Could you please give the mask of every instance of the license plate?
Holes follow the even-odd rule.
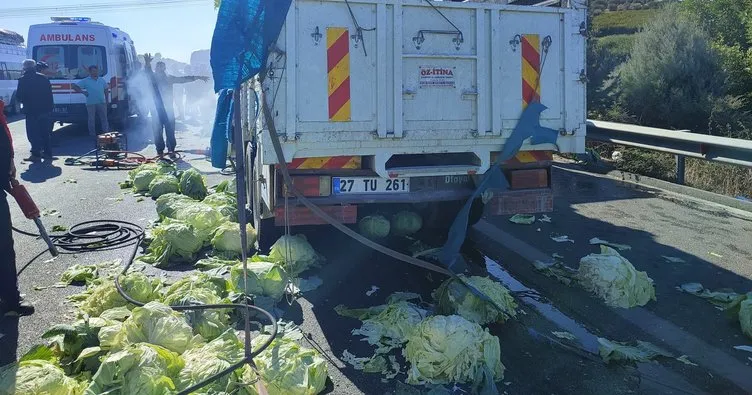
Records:
[[[63,113],[63,114],[68,112],[68,109],[64,107],[54,107],[53,109],[53,113]]]
[[[333,177],[332,182],[333,194],[357,194],[380,193],[406,193],[410,191],[410,182],[409,178],[395,178],[391,179],[381,178],[353,177]]]

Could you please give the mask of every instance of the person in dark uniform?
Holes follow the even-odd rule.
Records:
[[[26,316],[34,313],[34,307],[21,299],[18,288],[16,270],[16,262],[11,224],[10,211],[6,191],[10,190],[11,184],[17,184],[11,135],[3,112],[4,108],[2,101],[0,101],[0,311],[6,315]]]
[[[31,156],[23,160],[30,162],[39,162],[44,158],[49,160],[53,159],[50,140],[53,126],[51,115],[53,108],[53,99],[51,85],[48,79],[43,75],[37,72],[35,60],[29,59],[23,62],[24,74],[18,81],[16,96],[23,105],[23,109],[26,119],[27,136],[31,146]]]

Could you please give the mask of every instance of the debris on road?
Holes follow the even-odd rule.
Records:
[[[662,256],[663,259],[670,263],[686,263],[686,261],[681,258],[668,256]]]
[[[61,283],[68,285],[75,283],[88,283],[97,277],[98,267],[95,265],[88,265],[74,264],[67,268],[61,275]]]
[[[714,252],[709,252],[709,256],[710,255],[717,258],[723,258],[723,256]]]
[[[444,281],[432,294],[437,306],[437,314],[448,315],[457,314],[472,322],[482,325],[494,322],[503,322],[516,316],[517,304],[507,289],[502,284],[487,277],[458,275],[458,278],[450,278]],[[491,299],[494,305],[482,299],[463,283],[465,282]]]
[[[752,346],[744,345],[741,345],[737,346],[732,347],[737,350],[743,351],[752,352]]]
[[[522,224],[529,225],[535,222],[536,218],[534,215],[524,214],[516,214],[509,218],[510,223],[511,222],[517,224]]]
[[[204,242],[196,236],[195,228],[188,224],[178,220],[167,219],[151,230],[152,239],[148,246],[147,254],[137,258],[137,260],[154,265],[155,267],[164,268],[176,263],[189,262],[195,262],[196,254],[203,248]]]
[[[66,183],[77,184],[77,180],[73,178],[68,178],[70,179],[66,179],[63,183]]]
[[[564,331],[552,331],[553,335],[559,338],[573,341],[577,339],[576,336],[568,332]]]
[[[535,261],[532,263],[536,270],[542,273],[548,277],[554,278],[566,285],[570,285],[576,279],[577,271],[569,267],[558,261],[547,262]]]
[[[739,297],[740,295],[731,289],[725,288],[714,291],[711,291],[703,287],[702,283],[685,283],[675,288],[679,291],[694,295],[701,298],[706,299],[710,302],[716,305],[725,307]]]
[[[550,223],[552,222],[552,218],[546,215],[547,214],[542,214],[542,217],[537,220],[540,222]]]
[[[687,355],[680,355],[682,356],[675,358],[679,361],[687,365],[694,366],[699,366],[699,365],[690,361]]]
[[[562,254],[556,253],[552,253],[552,257],[558,259],[564,259],[564,256],[560,255]]]
[[[643,271],[637,271],[632,264],[615,250],[607,246],[601,245],[601,253],[587,255],[581,259],[577,276],[581,285],[587,290],[594,293],[612,307],[628,308],[645,305],[652,300],[656,300],[655,290],[652,279]]]
[[[599,353],[604,362],[608,363],[614,361],[646,362],[657,357],[666,357],[673,358],[672,354],[651,343],[638,340],[632,344],[614,341],[599,337],[597,340],[599,345]]]
[[[743,333],[752,339],[752,291],[736,298],[735,300],[726,307],[726,310],[733,315],[737,315]]]
[[[549,237],[554,241],[559,243],[566,242],[570,242],[574,244],[576,242],[568,237],[570,236],[564,235],[557,235],[553,234]]]
[[[55,216],[62,217],[57,209],[46,209],[41,212],[42,217],[43,216]]]
[[[370,296],[369,297],[375,294],[379,289],[380,288],[374,285],[373,285],[369,291],[366,291],[366,296]]]
[[[52,232],[64,232],[68,231],[68,227],[63,225],[54,225],[52,228]]]
[[[310,268],[317,266],[323,262],[325,258],[316,252],[303,234],[285,235],[281,237],[272,245],[268,258],[275,262],[281,262],[284,268],[290,276],[297,276],[304,271]]]
[[[605,245],[613,248],[617,250],[622,251],[631,250],[632,247],[628,245],[624,244],[613,243],[608,241],[597,238],[593,238],[588,241],[592,245]]]

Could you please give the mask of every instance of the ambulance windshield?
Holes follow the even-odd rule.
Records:
[[[88,67],[93,65],[99,67],[99,75],[105,75],[107,71],[106,52],[104,47],[88,45],[46,45],[33,48],[33,58],[37,61],[43,61],[47,63],[49,67],[43,72],[49,79],[81,79],[89,76]]]

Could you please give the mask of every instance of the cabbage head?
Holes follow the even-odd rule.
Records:
[[[727,304],[725,310],[732,316],[737,316],[743,333],[750,338],[752,338],[752,292],[751,292],[737,296],[731,303]]]
[[[284,293],[289,277],[283,268],[277,263],[264,261],[262,257],[256,256],[247,262],[247,277],[244,278],[244,275],[242,263],[233,266],[230,271],[232,285],[237,292],[259,296],[267,296],[277,300],[281,298]]]
[[[237,194],[237,191],[236,180],[233,176],[233,178],[229,180],[225,180],[221,182],[214,188],[216,192],[221,192],[228,193],[233,195]]]
[[[380,239],[385,238],[389,235],[391,226],[389,221],[384,216],[378,215],[373,215],[371,216],[366,216],[359,221],[358,226],[361,234],[370,239]]]
[[[364,336],[363,340],[377,347],[376,354],[386,353],[404,344],[422,320],[428,315],[427,311],[412,303],[404,300],[391,300],[388,304],[365,309],[348,310],[338,306],[335,310],[342,315],[349,315],[353,314],[362,321],[362,327],[353,330],[351,334]]]
[[[182,279],[171,286],[165,294],[163,301],[168,306],[180,306],[202,304],[220,304],[228,302],[226,298],[230,285],[228,281],[221,277],[210,276],[202,273]],[[184,317],[195,333],[206,339],[214,339],[227,329],[230,321],[229,310],[213,310],[190,310],[183,312]]]
[[[268,258],[273,261],[282,263],[284,268],[290,276],[296,277],[301,273],[309,268],[318,264],[322,259],[309,243],[304,235],[300,234],[296,235],[285,235],[279,238],[272,246]]]
[[[149,170],[150,171],[155,171],[159,174],[168,174],[172,173],[176,171],[175,165],[164,161],[160,161],[155,163],[145,163],[140,165],[134,169],[130,170],[128,174],[129,179],[133,180],[137,174],[143,171]]]
[[[587,290],[594,293],[612,307],[628,308],[645,305],[651,300],[656,300],[655,290],[652,279],[643,271],[637,271],[632,264],[615,250],[605,245],[601,245],[601,254],[591,254],[581,258],[577,276],[581,285]]]
[[[160,173],[154,170],[143,170],[136,174],[133,179],[134,191],[139,192],[145,192],[149,191],[149,185]]]
[[[234,222],[238,221],[237,199],[232,195],[227,193],[215,193],[208,196],[201,202],[218,210],[229,220]]]
[[[188,196],[196,200],[203,200],[207,194],[207,189],[203,177],[200,172],[193,168],[190,168],[182,173],[180,180],[180,192],[184,195]]]
[[[203,244],[208,244],[212,237],[218,227],[228,221],[219,210],[199,202],[194,202],[181,208],[174,213],[174,218],[184,222],[192,226],[196,236]]]
[[[433,384],[472,383],[476,386],[481,384],[485,375],[487,382],[494,382],[503,378],[505,368],[500,359],[500,346],[499,339],[477,324],[456,315],[451,316],[431,316],[422,321],[408,338],[407,344],[403,350],[403,355],[410,364],[407,381],[408,384]]]
[[[0,368],[0,395],[78,395],[82,394],[86,384],[79,382],[72,378],[66,376],[62,369],[52,362],[44,360],[23,360],[23,361],[6,365]]]
[[[126,344],[147,343],[160,346],[179,354],[191,347],[200,339],[194,339],[192,329],[188,324],[182,314],[159,302],[150,302],[142,307],[137,307],[132,310],[132,315],[123,322],[116,336],[116,343],[121,346]]]
[[[175,262],[185,262],[194,260],[197,252],[203,247],[203,243],[194,233],[193,227],[181,221],[167,219],[152,230],[152,235],[153,239],[149,245],[147,251],[149,253],[138,258],[138,260],[151,264],[157,267],[166,267]]]
[[[398,236],[402,236],[411,235],[419,231],[422,227],[423,223],[420,215],[412,211],[400,211],[392,216],[391,221],[391,229],[392,233]]]
[[[84,395],[96,395],[105,393],[109,395],[129,395],[133,394],[156,395],[162,395],[176,392],[175,381],[184,365],[183,359],[177,354],[155,344],[138,343],[127,346],[123,350],[109,354],[103,361],[99,369],[92,378],[91,382],[86,390]]]
[[[296,341],[288,337],[277,337],[272,341],[271,345],[253,359],[256,364],[261,377],[262,382],[270,395],[314,395],[319,393],[324,389],[328,375],[326,360],[320,355],[318,351],[300,346]],[[245,382],[252,382],[257,375],[246,366],[243,377]],[[254,338],[251,343],[255,349],[268,339],[268,336],[262,335]],[[256,395],[255,388],[250,388],[250,393]]]
[[[178,193],[180,189],[178,180],[175,176],[169,175],[162,175],[164,176],[159,176],[153,179],[149,185],[149,193],[153,198],[157,198],[164,194],[171,193]]]
[[[225,222],[217,228],[215,233],[211,241],[211,244],[216,251],[226,252],[231,253],[237,256],[242,254],[242,250],[240,228],[240,224],[233,222]],[[246,224],[247,242],[247,247],[252,247],[255,242],[256,236],[256,232],[250,224]]]
[[[437,313],[445,315],[457,314],[472,322],[482,325],[494,322],[501,322],[516,316],[517,304],[509,292],[502,284],[487,277],[472,276],[468,277],[460,275],[459,278],[450,278],[445,281],[432,293],[437,305]],[[466,282],[491,299],[494,304],[488,302],[482,299],[465,286],[462,281]]]
[[[88,265],[74,264],[69,267],[62,273],[61,278],[61,282],[67,285],[74,283],[87,283],[97,277],[97,265]]]
[[[90,283],[85,292],[69,297],[73,304],[83,313],[93,317],[98,317],[106,311],[118,307],[123,307],[129,305],[123,297],[118,293],[112,278],[97,278]],[[145,303],[158,299],[161,286],[161,282],[156,279],[151,279],[141,272],[131,272],[121,276],[119,281],[124,291],[134,299],[140,302]]]
[[[176,212],[188,205],[196,203],[194,200],[186,196],[176,193],[169,193],[160,196],[156,200],[156,211],[160,218],[175,218]]]
[[[233,364],[243,359],[244,355],[244,346],[233,330],[229,329],[205,345],[186,351],[182,356],[185,362],[185,366],[181,371],[176,382],[178,390],[183,390],[205,380],[214,375],[228,368]],[[243,383],[242,368],[224,376],[202,388],[195,393],[206,394],[230,394],[248,385],[252,388],[253,383]]]

